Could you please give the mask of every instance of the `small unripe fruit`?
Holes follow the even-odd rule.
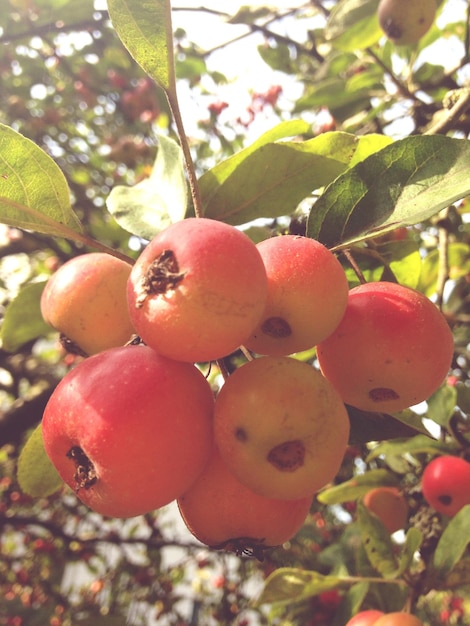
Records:
[[[260,322],[250,338],[245,343],[246,347],[259,354],[278,356],[287,355],[309,349],[328,337],[340,322],[346,307],[348,296],[348,284],[344,270],[334,254],[316,240],[305,237],[290,235],[284,235],[271,238],[263,241],[257,245],[265,266],[268,279],[268,295],[265,310]]]
[[[148,345],[167,357],[182,361],[199,362],[218,359],[236,350],[251,334],[263,312],[267,294],[267,277],[261,257],[255,245],[244,233],[232,226],[218,221],[204,218],[189,218],[173,224],[158,234],[143,251],[133,268],[128,284],[128,299],[130,315],[137,332]]]
[[[435,458],[425,467],[422,478],[422,487],[423,495],[427,502],[439,513],[452,517],[464,506],[470,503],[470,464],[462,458],[450,455],[444,455]]]
[[[213,445],[212,424],[214,399],[210,386],[201,372],[192,364],[173,361],[159,355],[149,347],[132,345],[108,350],[82,361],[62,379],[49,400],[43,416],[42,429],[45,450],[61,477],[87,506],[99,513],[116,517],[130,517],[146,513],[168,504],[190,488],[208,461]]]
[[[289,357],[275,357],[267,356],[255,359],[238,368],[227,380],[220,390],[215,403],[214,432],[217,445],[224,460],[238,480],[257,493],[266,497],[292,500],[311,496],[333,479],[340,467],[348,443],[349,419],[342,400],[332,386],[318,371],[308,364]]]
[[[391,282],[371,282],[353,288],[350,292],[345,314],[340,324],[330,336],[317,347],[317,355],[322,372],[337,390],[345,403],[366,411],[397,412],[429,398],[444,381],[448,373],[453,358],[453,336],[443,315],[429,299],[418,291]]]
[[[378,15],[379,23],[387,38],[397,45],[410,45],[415,44],[428,32],[434,21],[437,9],[437,5],[436,0],[380,0],[378,7]]]
[[[398,488],[382,486],[372,489],[364,495],[363,500],[364,505],[381,520],[383,524],[389,533],[393,533],[404,528],[407,522],[409,509],[407,502],[405,498]]]
[[[83,254],[66,262],[48,280],[41,297],[41,312],[45,321],[89,356],[107,349],[124,345],[135,332],[128,313],[126,292],[128,279],[132,266],[124,261],[105,253],[96,253]]]

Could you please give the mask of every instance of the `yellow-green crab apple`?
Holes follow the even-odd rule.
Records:
[[[333,333],[317,346],[317,355],[321,370],[342,397],[345,403],[366,411],[397,412],[427,399],[442,384],[448,373],[453,358],[453,337],[445,318],[436,306],[423,294],[413,289],[392,282],[370,282],[351,289],[346,310],[342,320]]]
[[[213,443],[212,425],[214,400],[210,386],[201,372],[192,364],[174,361],[160,355],[149,347],[131,345],[107,350],[82,361],[63,378],[53,393],[45,409],[42,426],[45,451],[63,479],[86,505],[101,514],[117,517],[129,517],[140,515],[168,504],[190,488],[208,461]]]
[[[41,312],[44,319],[49,325],[60,332],[65,340],[71,342],[88,356],[113,347],[124,345],[134,333],[127,307],[127,283],[132,265],[107,253],[95,252],[74,257],[61,266],[48,280],[41,297]]]
[[[348,443],[349,429],[349,418],[343,402],[331,384],[311,365],[286,356],[280,357],[264,356],[248,362],[233,372],[221,388],[215,401],[214,428],[216,443],[225,462],[239,481],[255,492],[266,497],[293,500],[311,496],[333,479],[340,467]]]
[[[267,294],[267,278],[263,262],[255,244],[243,232],[232,226],[215,220],[203,218],[188,218],[171,225],[157,235],[142,252],[132,270],[128,283],[128,300],[131,319],[136,330],[146,344],[165,356],[182,361],[200,362],[218,359],[236,350],[250,335],[263,313]]]
[[[333,253],[316,240],[305,237],[292,235],[285,235],[271,238],[260,242],[257,246],[265,265],[268,279],[268,297],[263,315],[253,334],[245,343],[246,347],[259,354],[276,356],[287,355],[309,349],[328,337],[340,322],[346,308],[348,297],[348,283],[343,268]]]

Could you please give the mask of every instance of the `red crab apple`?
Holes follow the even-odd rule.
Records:
[[[270,238],[261,242],[257,246],[265,265],[268,279],[268,294],[266,306],[260,322],[250,338],[245,341],[246,347],[259,354],[279,356],[309,349],[328,337],[340,322],[346,308],[348,297],[348,284],[344,270],[334,254],[316,240],[301,236],[285,235]]]
[[[339,469],[348,444],[349,428],[348,414],[341,399],[330,383],[314,367],[293,358],[265,356],[252,360],[235,370],[223,385],[215,401],[214,432],[216,443],[225,462],[240,482],[257,493],[266,497],[293,500],[311,496],[333,479]]]
[[[390,534],[404,528],[407,522],[409,509],[405,498],[398,488],[392,487],[381,486],[372,489],[365,494],[363,498],[364,505],[381,520],[383,524]]]
[[[239,482],[223,461],[215,445],[210,460],[199,477],[189,490],[178,499],[179,510],[188,528],[197,539],[210,546],[240,553],[254,552],[254,554],[267,548],[279,545],[291,539],[302,526],[311,506],[312,496],[293,501],[266,498],[255,493]]]
[[[48,280],[41,297],[41,312],[44,320],[87,354],[91,355],[112,347],[116,347],[125,344],[135,332],[131,323],[127,308],[126,285],[132,266],[124,261],[105,253],[96,252],[82,255],[72,258],[59,268]]]
[[[454,516],[462,507],[470,503],[470,463],[459,457],[448,455],[444,455],[435,458],[425,467],[422,478],[422,487],[423,495],[427,502],[438,512],[446,515],[450,517]]]
[[[347,622],[346,626],[374,626],[378,618],[384,615],[384,612],[377,610],[366,610],[362,611],[353,617]]]
[[[202,471],[209,458],[213,442],[212,428],[213,394],[207,381],[199,370],[191,364],[173,361],[159,355],[149,347],[131,345],[108,350],[84,360],[65,376],[54,391],[45,409],[42,425],[43,440],[46,452],[62,478],[90,508],[104,515],[119,517],[130,517],[148,512],[167,504],[185,492]]]
[[[215,220],[203,218],[189,218],[173,224],[158,234],[143,251],[132,270],[128,284],[128,298],[130,315],[137,332],[147,344],[163,355],[179,360],[194,362],[218,359],[236,350],[249,336],[257,324],[263,312],[267,294],[267,278],[263,262],[255,245],[244,233],[232,226]]]
[[[354,288],[350,291],[346,311],[340,324],[328,338],[317,346],[317,355],[322,373],[333,385],[346,403],[366,411],[397,412],[425,400],[442,384],[448,373],[453,354],[453,336],[443,315],[431,301],[420,292],[395,283],[385,282],[370,282]]]

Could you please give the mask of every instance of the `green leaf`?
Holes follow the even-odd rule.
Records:
[[[81,233],[81,224],[71,208],[69,187],[62,172],[53,159],[34,143],[7,126],[0,124],[0,222],[15,227],[53,235],[64,236],[61,225]]]
[[[413,136],[397,141],[364,160],[337,178],[325,191],[313,207],[308,220],[308,235],[319,240],[329,247],[346,245],[388,232],[400,226],[412,225],[424,221],[454,202],[470,194],[470,180],[466,174],[470,166],[470,141],[438,136]]]
[[[369,590],[370,586],[369,582],[359,582],[351,587],[342,597],[341,602],[334,616],[331,626],[343,626],[354,616],[360,611],[363,602]]]
[[[470,273],[470,246],[462,242],[450,242],[447,248],[447,260],[449,268],[449,278],[453,281]],[[436,293],[437,284],[441,259],[441,253],[438,249],[434,249],[423,259],[419,285],[419,290],[429,297]]]
[[[451,519],[442,534],[436,547],[432,563],[434,571],[439,577],[444,578],[448,575],[463,556],[470,541],[470,535],[469,531],[470,525],[470,505],[466,505]]]
[[[417,551],[420,547],[423,540],[423,536],[420,530],[416,527],[412,527],[406,532],[405,542],[402,548],[399,558],[399,562],[397,572],[397,576],[400,576],[408,570],[409,570],[413,563]]]
[[[455,451],[452,447],[425,435],[418,435],[409,439],[401,439],[393,441],[389,441],[378,444],[367,456],[366,463],[380,456],[391,457],[406,455],[429,454],[434,455],[451,454]]]
[[[3,349],[9,352],[15,352],[24,344],[36,338],[50,333],[51,327],[45,323],[41,315],[40,304],[41,295],[46,283],[46,281],[26,284],[20,291],[16,297],[9,305],[6,310],[0,333]]]
[[[383,32],[380,27],[377,15],[377,9],[379,0],[343,0],[334,6],[329,16],[325,31],[325,36],[335,47],[344,51],[351,51],[364,49],[374,44],[383,36]]]
[[[341,585],[342,581],[341,577],[323,575],[314,571],[307,571],[297,568],[284,567],[276,570],[269,575],[265,582],[264,587],[259,597],[256,602],[256,606],[267,604],[287,604],[304,600],[328,590],[334,589]]]
[[[160,231],[172,223],[184,218],[187,208],[187,186],[181,148],[176,142],[166,136],[160,136],[157,156],[150,176],[132,187],[117,186],[112,189],[106,201],[108,210],[122,227],[134,235],[150,240]]]
[[[359,501],[357,505],[357,516],[363,545],[368,558],[372,566],[385,578],[395,578],[398,574],[399,570],[396,558],[394,554],[394,546],[392,541],[390,535],[379,518],[365,507],[363,503]]]
[[[457,403],[457,390],[454,386],[443,384],[427,401],[427,407],[426,416],[438,424],[445,427],[454,413]]]
[[[422,423],[421,417],[410,411],[405,411],[392,415],[381,413],[364,411],[348,405],[346,406],[351,425],[350,438],[349,440],[351,444],[357,444],[366,443],[372,441],[380,441],[390,439],[394,439],[414,436],[419,432],[424,433],[428,432],[425,428]]]
[[[30,436],[22,450],[18,458],[17,476],[20,487],[23,492],[33,497],[46,497],[57,491],[63,484],[62,480],[47,455],[44,449],[41,424],[39,424]]]
[[[378,469],[368,471],[342,483],[321,491],[317,495],[317,500],[323,504],[331,505],[354,500],[360,498],[372,489],[378,486],[397,486],[399,481],[396,476],[392,473],[385,469]]]
[[[260,217],[277,217],[291,214],[302,200],[310,196],[313,191],[329,183],[348,167],[351,161],[358,158],[357,150],[361,156],[384,145],[382,140],[369,141],[363,144],[362,140],[351,134],[340,132],[325,133],[307,141],[278,142],[273,140],[282,129],[277,128],[265,135],[253,145],[221,163],[203,175],[200,182],[205,216],[221,220],[234,225],[242,224]]]
[[[289,138],[307,133],[311,130],[311,125],[304,121],[295,119],[280,123],[262,135],[253,143],[225,160],[220,162],[200,178],[199,183],[201,195],[204,199],[206,203],[209,203],[212,196],[246,158],[261,147],[265,145],[282,139]]]
[[[175,93],[175,78],[171,10],[171,0],[154,0],[142,2],[141,0],[108,0],[107,5],[112,24],[119,37],[131,55],[150,77],[154,79],[166,92]]]
[[[402,241],[390,241],[377,245],[377,251],[389,266],[397,280],[401,284],[413,288],[418,287],[422,266],[422,262],[420,252],[419,242],[412,240],[406,240]]]

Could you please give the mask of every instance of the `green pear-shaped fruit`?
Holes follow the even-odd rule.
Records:
[[[378,8],[378,18],[381,27],[388,39],[397,45],[411,45],[415,44],[423,37],[433,24],[435,18],[437,7],[436,0],[380,0]]]

